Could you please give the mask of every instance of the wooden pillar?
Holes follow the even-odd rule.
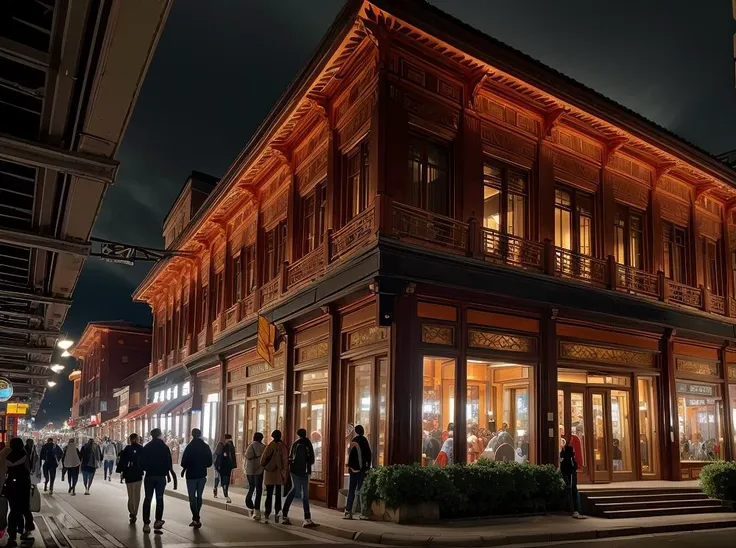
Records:
[[[227,368],[227,361],[224,355],[220,354],[218,357],[220,377],[220,399],[217,434],[219,440],[225,439],[224,438],[225,433],[233,434],[227,430],[228,401],[227,384],[228,375]]]
[[[390,172],[388,168],[388,156],[390,152],[390,145],[391,136],[389,132],[390,121],[389,116],[389,99],[390,85],[388,79],[388,56],[390,37],[380,32],[377,37],[378,41],[377,78],[377,85],[370,123],[369,152],[369,194],[371,201],[376,194],[385,192],[388,186],[386,179]]]
[[[341,205],[344,201],[343,196],[343,189],[341,171],[341,157],[339,149],[337,147],[337,138],[335,130],[332,127],[332,123],[328,121],[327,165],[326,171],[327,173],[326,188],[328,201],[327,206],[326,230],[338,230],[341,226]]]
[[[603,257],[615,256],[615,240],[614,221],[616,214],[616,205],[613,187],[613,183],[607,176],[605,165],[601,171],[600,180],[601,195],[600,202],[602,213],[600,223],[602,237],[603,253]]]
[[[663,226],[661,210],[660,192],[656,192],[656,186],[650,193],[650,201],[648,218],[649,222],[650,244],[649,248],[651,251],[651,272],[656,273],[664,270],[663,257],[664,259],[663,230]]]
[[[224,253],[225,259],[223,271],[223,286],[224,294],[222,297],[222,308],[223,312],[221,318],[221,324],[220,328],[224,329],[226,316],[225,311],[236,302],[231,302],[232,290],[232,281],[234,278],[234,274],[232,266],[232,260],[231,256],[232,252],[232,243],[231,238],[232,234],[231,225],[228,224],[225,229],[225,248]]]
[[[734,427],[732,409],[732,404],[729,392],[729,381],[726,345],[719,350],[719,360],[721,363],[721,370],[723,381],[722,385],[723,393],[722,401],[724,402],[723,409],[724,416],[723,425],[724,442],[721,453],[721,458],[725,460],[734,460],[736,447],[734,447],[733,430]]]
[[[296,180],[291,163],[287,164],[289,171],[289,181],[287,211],[287,241],[285,253],[285,260],[292,265],[300,255],[300,251],[297,247],[300,239],[299,236],[298,222],[301,216],[299,210],[299,195],[296,186]]]
[[[660,396],[660,420],[661,428],[660,441],[663,445],[661,450],[663,479],[680,480],[679,437],[679,432],[675,370],[674,346],[675,330],[667,328],[661,341],[662,373]]]
[[[295,392],[294,351],[294,333],[292,329],[285,329],[284,342],[285,361],[284,372],[284,392],[285,396],[284,401],[284,429],[283,436],[285,441],[292,442],[296,439],[295,412]]]
[[[467,462],[467,409],[466,405],[467,401],[467,331],[466,308],[462,305],[458,310],[460,315],[459,330],[456,343],[459,342],[459,354],[455,369],[455,394],[454,401],[455,405],[454,414],[455,419],[454,440],[454,463]],[[420,431],[422,426],[420,421]],[[421,393],[423,395],[423,389]]]
[[[262,212],[258,203],[258,210],[256,214],[256,220],[254,254],[255,263],[254,272],[255,278],[254,301],[254,311],[258,312],[260,309],[260,289],[263,285],[265,260],[264,237],[264,232],[261,227],[262,217]]]
[[[536,211],[537,226],[532,226],[532,233],[536,232],[539,236],[539,241],[549,240],[555,243],[555,227],[554,214],[555,194],[554,157],[554,150],[548,141],[542,140],[538,147],[536,198],[533,205]]]
[[[323,449],[323,454],[328,457],[324,460],[325,478],[327,489],[327,504],[329,508],[337,508],[338,494],[343,482],[343,472],[340,465],[341,459],[341,451],[344,446],[344,435],[340,421],[343,404],[341,399],[342,389],[342,365],[340,357],[341,353],[340,318],[334,305],[330,305],[327,311],[329,315],[328,364],[328,400],[325,421],[328,426],[327,435],[323,437],[323,444],[327,445]]]
[[[217,288],[215,287],[214,264],[215,245],[211,243],[210,250],[208,268],[208,293],[206,301],[205,317],[205,345],[211,345],[213,336],[212,331],[212,327],[214,304],[217,294]]]
[[[459,194],[460,202],[458,210],[460,220],[465,222],[472,218],[481,218],[483,214],[483,152],[480,129],[481,121],[477,114],[467,107],[462,113],[462,125],[459,145],[461,154],[460,168],[461,186]]]
[[[540,337],[541,341],[540,354],[541,359],[540,364],[537,368],[536,417],[538,447],[537,448],[537,460],[539,464],[557,464],[559,447],[557,390],[557,381],[558,371],[557,360],[556,309],[546,311],[542,319]]]
[[[689,232],[690,241],[689,246],[692,251],[692,262],[694,269],[695,276],[694,281],[691,285],[698,287],[705,284],[705,277],[703,265],[703,255],[704,251],[701,241],[701,235],[699,230],[696,211],[695,200],[691,198],[691,216],[691,229]]]
[[[189,300],[187,326],[189,338],[188,355],[195,353],[197,349],[197,343],[198,327],[197,322],[199,302],[201,300],[200,267],[200,261],[196,260],[193,265],[189,280]]]

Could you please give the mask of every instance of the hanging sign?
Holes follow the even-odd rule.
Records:
[[[0,377],[0,403],[7,402],[12,397],[13,393],[13,385],[8,379],[4,377]]]

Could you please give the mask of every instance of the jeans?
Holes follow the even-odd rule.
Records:
[[[220,481],[223,493],[226,498],[228,498],[229,488],[231,476],[230,474],[224,474],[220,473]]]
[[[245,499],[246,508],[254,510],[260,511],[260,506],[263,489],[263,474],[259,475],[247,475],[249,489]],[[252,497],[255,491],[255,499],[253,502]]]
[[[130,518],[137,516],[140,503],[140,497],[142,482],[142,480],[136,482],[126,483],[126,487],[128,498],[128,508]]]
[[[266,517],[270,516],[272,508],[272,498],[275,494],[275,504],[273,504],[274,510],[277,515],[281,510],[281,503],[282,485],[267,485],[266,488],[265,515]]]
[[[292,482],[292,488],[286,496],[283,508],[283,516],[286,518],[295,495],[301,493],[303,505],[304,519],[307,520],[311,519],[311,515],[309,501],[309,475],[299,475],[291,474]]]
[[[82,473],[84,486],[88,490],[91,486],[96,472],[96,468],[86,467],[82,467]]]
[[[104,479],[107,480],[108,478],[108,472],[111,479],[114,469],[115,464],[115,460],[104,460]]]
[[[156,501],[155,521],[161,521],[163,517],[164,505],[164,492],[167,481],[166,476],[145,476],[144,483],[143,521],[145,525],[150,523],[150,513],[152,500],[155,491]]]
[[[186,482],[191,512],[193,521],[199,521],[201,508],[203,504],[203,493],[206,482],[206,478],[199,478],[197,479],[187,479]]]
[[[360,493],[365,475],[365,472],[355,472],[349,471],[349,489],[346,503],[345,512],[352,514],[354,511],[355,501],[359,507],[360,506],[362,512],[362,505],[360,497]],[[357,502],[355,496],[358,493]]]
[[[35,529],[31,511],[30,510],[30,493],[27,491],[23,493],[15,492],[7,496],[9,510],[7,531],[11,540],[15,539],[17,533],[21,533]]]
[[[78,481],[79,473],[79,467],[75,467],[73,468],[66,468],[67,479],[70,488],[73,489],[75,488]]]
[[[573,471],[572,474],[563,474],[563,478],[568,489],[568,508],[572,510],[572,512],[580,512],[581,508],[580,499],[577,487],[577,472]]]
[[[43,469],[43,473],[45,485],[46,484],[50,483],[51,490],[53,490],[55,480],[56,476],[57,467],[52,467],[45,463],[44,462]]]

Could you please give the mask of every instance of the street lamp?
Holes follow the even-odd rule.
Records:
[[[51,371],[58,374],[59,373],[65,369],[65,366],[60,364],[54,364],[50,366]]]
[[[48,387],[52,387],[56,386],[57,383],[54,381],[50,380],[46,382]]]
[[[57,346],[63,350],[65,351],[72,347],[74,343],[71,339],[63,338],[57,342]]]

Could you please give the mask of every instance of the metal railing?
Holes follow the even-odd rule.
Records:
[[[393,234],[401,238],[405,237],[422,241],[456,251],[466,253],[468,248],[468,225],[454,219],[395,202],[393,206],[392,222]]]

